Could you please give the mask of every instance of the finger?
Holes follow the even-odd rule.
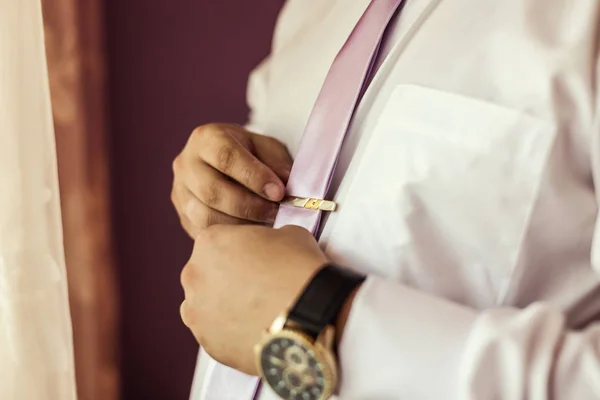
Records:
[[[284,194],[284,184],[274,171],[269,168],[258,159],[233,136],[223,129],[205,127],[196,131],[194,135],[199,144],[190,147],[196,148],[201,159],[218,171],[238,182],[253,192],[273,201],[280,201]]]
[[[184,209],[180,194],[181,190],[181,185],[174,184],[171,193],[171,200],[179,217],[181,225],[186,233],[187,233],[193,240],[197,234],[197,228],[193,225],[189,219],[185,214]]]
[[[177,204],[176,207],[182,224],[193,239],[198,235],[199,231],[208,227],[216,224],[233,225],[248,224],[249,221],[233,217],[216,210],[210,208],[199,200],[187,187],[182,184],[177,184],[174,188],[175,196]]]
[[[289,177],[293,161],[285,145],[276,139],[272,137],[247,131],[238,125],[223,124],[219,126],[237,141],[260,161],[276,173],[279,178],[285,183]]]
[[[185,194],[187,201],[185,208],[188,215],[193,222],[195,220],[194,213],[201,208],[198,202],[227,216],[249,221],[260,222],[273,222],[278,209],[278,205],[254,194],[235,182],[231,181],[210,166],[198,162],[193,168],[189,168],[184,176],[185,184],[190,194]],[[193,196],[199,201],[190,200],[189,195]]]
[[[180,308],[180,316],[183,323],[186,327],[191,328],[192,324],[191,318],[191,314],[188,306],[186,300],[185,300],[181,303]]]
[[[193,239],[198,235],[201,228],[195,226],[187,216],[183,215],[180,214],[180,223],[183,228],[190,238]]]
[[[248,224],[250,221],[239,218],[233,217],[217,210],[212,209],[197,199],[195,195],[186,189],[186,195],[187,199],[184,200],[186,205],[184,209],[185,211],[185,215],[191,223],[195,226],[197,230],[204,229],[213,225],[237,225]]]
[[[257,158],[270,168],[285,182],[287,182],[292,166],[293,161],[286,147],[275,138],[257,134],[251,134],[250,138],[251,138],[253,144],[254,152]]]

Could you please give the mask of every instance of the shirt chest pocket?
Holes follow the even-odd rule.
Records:
[[[370,136],[357,165],[351,167],[356,171],[343,198],[339,198],[340,210],[327,246],[327,252],[340,261],[366,272],[379,274],[464,303],[485,306],[493,305],[502,292],[517,261],[520,246],[556,134],[553,125],[518,111],[484,101],[422,87],[403,85],[395,88]]]

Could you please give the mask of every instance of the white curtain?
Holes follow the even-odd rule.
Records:
[[[74,400],[76,396],[74,374],[72,338],[63,250],[55,148],[44,46],[43,29],[40,0],[0,0],[0,400]]]

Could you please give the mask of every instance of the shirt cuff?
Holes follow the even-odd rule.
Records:
[[[456,392],[461,373],[460,366],[469,332],[477,316],[474,310],[434,297],[399,284],[371,276],[366,280],[355,297],[339,348],[341,374],[339,397],[345,399],[373,398],[382,399],[443,399],[449,393]]]

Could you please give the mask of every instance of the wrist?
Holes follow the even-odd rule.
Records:
[[[328,398],[337,386],[339,367],[336,361],[337,342],[341,340],[357,289],[364,282],[365,276],[333,264],[325,264],[308,280],[303,291],[286,315],[275,321],[262,341],[255,347],[260,375],[267,384],[282,398],[289,398],[292,389],[297,392],[299,386],[304,387],[303,379],[307,379],[310,385],[315,386],[322,399]],[[279,378],[287,373],[295,381],[281,388],[281,383],[286,381]]]

